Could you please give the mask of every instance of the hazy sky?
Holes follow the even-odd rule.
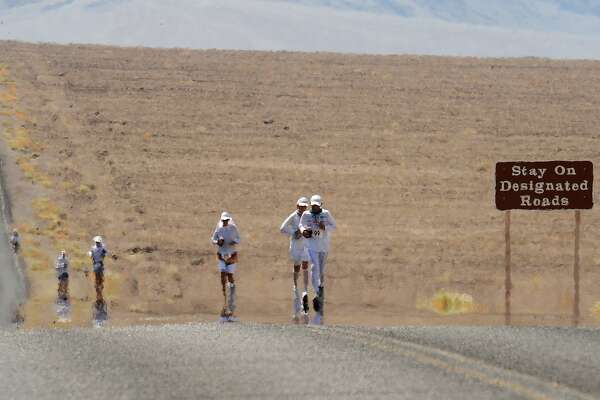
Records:
[[[133,46],[211,48],[265,50],[332,51],[362,53],[400,53],[487,56],[532,56],[562,58],[600,58],[600,0],[77,0],[0,0],[0,39],[70,43],[94,43]]]

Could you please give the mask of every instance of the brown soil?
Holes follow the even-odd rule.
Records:
[[[569,159],[600,162],[600,112],[600,62],[523,59],[491,59],[181,50],[41,45],[0,42],[0,58],[16,88],[16,99],[4,98],[4,131],[22,128],[34,144],[6,152],[17,222],[30,228],[53,222],[33,211],[32,201],[43,196],[55,206],[66,232],[29,233],[30,242],[44,251],[48,260],[66,245],[82,268],[91,236],[102,233],[117,260],[109,260],[107,288],[113,315],[128,319],[168,316],[217,318],[221,301],[214,251],[209,239],[221,210],[231,211],[240,228],[239,315],[246,320],[288,321],[291,313],[291,266],[287,256],[287,240],[277,230],[299,196],[319,193],[338,222],[328,264],[327,323],[388,324],[413,323],[496,323],[504,321],[504,214],[494,208],[494,168],[496,161]],[[573,306],[573,212],[513,212],[513,310],[515,323],[569,323]],[[592,309],[599,300],[600,218],[594,210],[582,212],[581,273],[581,309],[583,323],[596,324]],[[442,290],[473,296],[466,315],[438,315],[434,296]],[[44,308],[49,296],[52,276],[29,272],[33,286],[29,314]],[[72,285],[80,308],[86,310],[94,290],[79,274]],[[42,177],[27,176],[13,164],[19,156],[28,158]],[[38,316],[31,325],[49,323]]]

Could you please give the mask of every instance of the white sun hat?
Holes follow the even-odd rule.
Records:
[[[299,206],[307,207],[309,204],[309,199],[305,197],[302,197],[298,199],[297,204]]]
[[[322,200],[320,195],[315,194],[315,195],[312,196],[310,200],[310,205],[315,205],[322,206]]]
[[[103,242],[103,238],[100,236],[95,236],[93,239],[94,242],[97,243],[101,243]]]
[[[225,211],[223,212],[222,213],[220,219],[222,221],[226,220],[230,220],[232,219],[229,213]]]

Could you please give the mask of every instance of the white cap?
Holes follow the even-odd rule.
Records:
[[[223,212],[222,213],[220,219],[222,221],[226,220],[230,220],[232,219],[229,213],[225,211]]]
[[[309,201],[308,198],[304,197],[302,197],[298,199],[297,204],[299,206],[303,206],[305,207],[309,205]]]
[[[312,196],[310,200],[310,205],[316,205],[321,206],[322,204],[322,200],[320,195],[316,195],[316,194]]]
[[[100,236],[95,236],[93,239],[94,242],[97,243],[102,243],[103,241],[102,237]]]

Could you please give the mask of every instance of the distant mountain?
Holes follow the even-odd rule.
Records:
[[[430,18],[455,23],[518,29],[537,30],[567,33],[595,34],[600,36],[600,0],[595,0],[284,0],[289,3],[326,7],[341,10],[351,10],[406,17]]]
[[[263,50],[328,51],[363,53],[401,53],[497,57],[530,56],[561,58],[600,58],[600,0],[0,0],[0,39],[70,43],[94,43],[130,46],[209,48]]]

